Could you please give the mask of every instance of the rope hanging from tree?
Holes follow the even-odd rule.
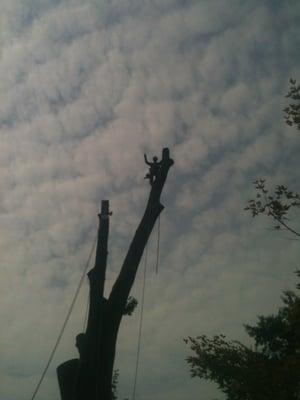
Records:
[[[52,361],[59,344],[61,340],[66,327],[72,312],[78,296],[82,285],[86,276],[87,271],[90,263],[91,258],[94,252],[97,241],[97,234],[94,241],[90,252],[87,260],[81,277],[74,296],[61,329],[58,336],[52,351],[51,352],[49,358],[43,371],[40,379],[31,397],[31,400],[34,400],[38,392],[47,372],[50,365]]]
[[[90,292],[87,297],[87,301],[86,305],[84,318],[83,325],[83,331],[85,332],[87,327],[88,317],[89,310],[90,298]]]
[[[135,400],[138,374],[139,364],[141,346],[142,330],[143,320],[144,302],[145,296],[146,276],[147,266],[148,250],[148,246],[146,246],[145,252],[144,271],[143,276],[142,291],[141,308],[139,325],[138,336],[137,353],[136,358],[136,362],[134,378],[134,383],[133,387],[132,400]]]
[[[136,396],[137,379],[138,377],[139,364],[141,348],[142,330],[143,324],[144,302],[145,298],[146,278],[147,267],[148,255],[148,244],[145,249],[144,268],[143,278],[142,289],[141,308],[140,317],[138,332],[138,340],[137,347],[136,364],[135,369],[133,389],[132,396],[132,400],[135,400]],[[155,264],[156,275],[158,272],[159,261],[160,241],[160,216],[158,217],[157,238],[157,244],[156,265]]]
[[[158,274],[159,259],[160,247],[160,216],[159,214],[158,220],[157,237],[157,249],[156,266],[156,274]]]

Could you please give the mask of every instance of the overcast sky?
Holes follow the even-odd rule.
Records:
[[[300,79],[300,3],[296,0],[35,0],[1,0],[0,31],[0,214],[0,265],[1,271],[0,294],[0,394],[1,400],[29,400],[54,344],[77,286],[97,230],[97,213],[102,199],[109,199],[112,211],[107,290],[113,283],[142,212],[149,191],[143,154],[160,156],[162,147],[169,146],[174,162],[161,200],[165,206],[161,219],[159,274],[155,274],[157,230],[153,234],[149,246],[144,320],[137,400],[210,400],[222,397],[215,386],[190,378],[185,359],[190,352],[182,339],[187,336],[222,334],[247,342],[242,323],[255,322],[257,315],[275,312],[280,303],[281,290],[295,286],[294,271],[299,264],[299,244],[288,235],[270,230],[270,221],[263,218],[253,220],[243,209],[253,194],[251,182],[258,177],[266,177],[271,187],[282,182],[299,191],[299,132],[285,125],[282,114],[290,76]],[[55,369],[58,364],[76,356],[75,335],[82,331],[89,285],[85,282],[65,334],[36,399],[59,400]],[[134,316],[125,318],[120,333],[116,366],[120,371],[119,398],[131,397],[137,346],[139,307]],[[132,294],[141,300],[142,264]]]

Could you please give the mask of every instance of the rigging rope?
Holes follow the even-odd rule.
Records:
[[[159,259],[160,245],[160,215],[158,216],[158,220],[157,237],[157,250],[156,267],[156,274],[158,274]]]
[[[83,330],[85,333],[86,327],[87,329],[88,317],[89,312],[90,296],[90,292],[87,297],[87,300],[85,312],[83,326]]]
[[[138,374],[140,354],[141,347],[142,329],[143,322],[144,302],[145,297],[146,275],[147,268],[148,250],[148,246],[147,244],[145,250],[144,267],[143,282],[142,286],[142,290],[141,309],[139,325],[137,350],[136,361],[134,379],[133,392],[132,396],[132,400],[135,400]],[[157,243],[156,266],[156,273],[158,273],[159,258],[160,246],[160,216],[158,218],[157,239]]]
[[[142,291],[141,308],[139,325],[138,340],[135,371],[133,389],[132,400],[135,400],[137,382],[139,363],[140,356],[141,342],[142,332],[143,316],[144,306],[145,290],[146,276],[147,266],[148,250],[148,246],[146,246],[145,253],[144,271],[143,278]]]
[[[52,361],[58,346],[60,342],[67,324],[72,312],[79,293],[81,288],[82,284],[84,281],[90,262],[92,256],[97,242],[97,234],[93,244],[86,263],[85,266],[83,273],[81,277],[77,288],[69,309],[61,329],[52,351],[50,354],[48,361],[44,369],[40,379],[30,400],[34,400],[35,397],[44,379],[50,365]]]

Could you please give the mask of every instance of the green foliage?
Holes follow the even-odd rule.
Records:
[[[300,297],[292,291],[285,291],[282,298],[284,304],[279,310],[277,314],[265,317],[260,316],[255,326],[245,325],[246,332],[255,340],[255,349],[248,347],[237,341],[227,340],[223,334],[208,338],[205,334],[195,338],[190,337],[184,340],[190,347],[194,354],[186,359],[190,367],[191,376],[213,381],[218,384],[219,389],[226,395],[228,400],[300,400]]]
[[[283,110],[285,114],[284,117],[286,121],[286,123],[290,126],[296,125],[297,129],[300,130],[300,86],[294,79],[290,79],[290,89],[287,95],[286,96],[287,98],[291,98],[295,102],[289,104],[289,106],[288,106]]]

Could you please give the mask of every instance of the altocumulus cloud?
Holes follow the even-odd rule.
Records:
[[[300,5],[295,1],[134,0],[114,1],[97,0],[3,0],[1,4],[0,60],[0,183],[1,325],[0,396],[6,400],[29,399],[54,342],[69,305],[96,231],[98,206],[101,200],[109,197],[114,214],[112,221],[108,286],[112,284],[141,213],[148,189],[144,180],[143,153],[158,154],[163,146],[169,146],[176,162],[166,186],[163,201],[167,206],[162,218],[160,271],[158,277],[149,268],[148,275],[138,396],[142,400],[211,399],[219,393],[214,386],[190,379],[184,359],[188,353],[181,339],[188,335],[224,333],[245,341],[242,323],[255,320],[257,313],[274,312],[280,301],[280,291],[294,283],[292,273],[299,258],[299,246],[265,229],[266,221],[251,221],[241,210],[251,194],[251,180],[264,175],[272,184],[287,183],[297,190],[299,142],[297,134],[283,124],[281,113],[290,77],[299,77],[299,29]],[[73,338],[81,330],[87,292],[87,284],[83,289],[64,338],[38,396],[46,400],[59,398],[54,365],[74,356]],[[120,369],[120,398],[131,396],[136,347],[138,311],[123,323],[120,335],[116,367]],[[149,247],[149,266],[155,263],[155,237]],[[141,279],[139,275],[133,293],[140,299]]]

